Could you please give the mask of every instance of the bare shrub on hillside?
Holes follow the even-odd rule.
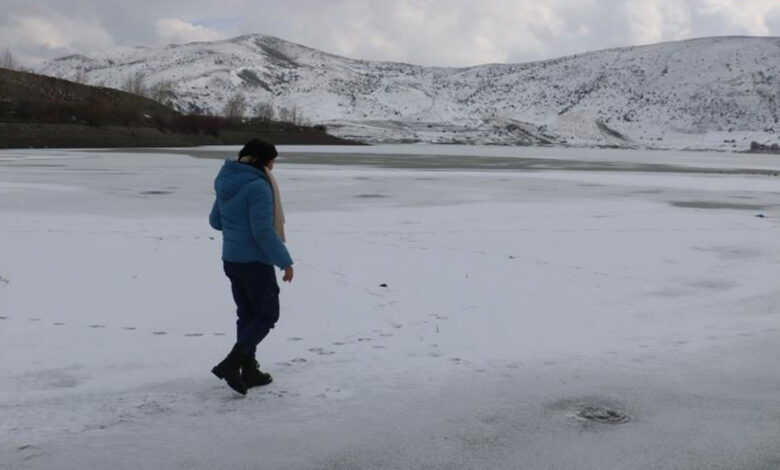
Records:
[[[72,79],[73,82],[81,84],[87,84],[86,71],[84,68],[80,67],[79,67],[74,75]]]
[[[176,97],[173,82],[166,80],[157,83],[148,89],[148,97],[155,101],[172,108],[172,102]]]
[[[276,114],[274,109],[272,105],[268,103],[257,103],[253,109],[253,117],[260,123],[267,124],[274,120]]]
[[[301,126],[305,124],[305,120],[302,114],[299,109],[295,105],[291,108],[284,107],[280,108],[279,113],[279,120],[286,123],[292,124],[296,126]]]
[[[144,76],[141,72],[136,72],[136,73],[128,77],[123,85],[122,90],[133,94],[141,96],[145,96],[147,92]]]
[[[229,119],[240,119],[244,117],[245,112],[247,105],[247,101],[244,95],[239,93],[230,98],[225,105],[223,112],[224,116]]]
[[[10,49],[6,47],[0,53],[0,68],[3,68],[13,70],[19,70],[21,69],[20,65]]]

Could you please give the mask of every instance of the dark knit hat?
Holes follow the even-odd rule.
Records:
[[[250,156],[261,160],[264,164],[276,158],[278,154],[274,145],[262,140],[254,138],[246,143],[239,153],[239,159],[246,156]]]

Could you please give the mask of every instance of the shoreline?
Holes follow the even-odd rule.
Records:
[[[359,142],[351,141],[313,130],[287,130],[281,131],[269,130],[247,131],[226,130],[214,135],[167,132],[151,127],[95,126],[77,124],[10,123],[0,122],[0,148],[7,149],[46,148],[148,148],[171,147],[194,147],[208,145],[235,145],[242,144],[251,138],[256,137],[276,142],[279,145],[366,145]]]

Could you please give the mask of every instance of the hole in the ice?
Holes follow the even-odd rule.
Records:
[[[593,422],[605,424],[621,424],[629,422],[631,419],[629,415],[620,410],[605,406],[590,404],[579,404],[573,416],[578,419]]]
[[[173,194],[173,191],[163,190],[152,190],[148,191],[143,191],[138,194],[145,195],[164,195]]]

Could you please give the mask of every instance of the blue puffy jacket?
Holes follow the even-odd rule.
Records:
[[[293,262],[286,247],[276,233],[273,226],[273,199],[272,190],[264,172],[250,165],[230,160],[226,160],[215,180],[216,199],[209,218],[210,225],[217,230],[221,230],[223,235],[223,246],[222,257],[224,261],[241,263],[252,262],[259,262],[270,265],[275,265],[283,269],[291,266]]]

